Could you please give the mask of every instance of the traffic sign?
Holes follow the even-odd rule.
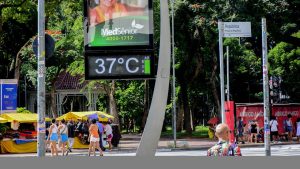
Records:
[[[223,22],[223,37],[251,37],[252,33],[251,32],[251,22]]]

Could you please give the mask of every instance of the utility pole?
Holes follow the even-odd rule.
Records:
[[[177,138],[176,137],[177,133],[176,128],[177,130],[176,117],[176,84],[175,67],[175,39],[174,22],[174,6],[175,0],[171,0],[172,16],[172,64],[173,76],[172,80],[173,84],[173,129],[174,145],[175,149],[176,147],[176,142]]]
[[[37,84],[38,82],[37,91],[37,103],[38,119],[37,128],[38,136],[37,149],[37,153],[38,157],[44,157],[45,155],[45,103],[45,18],[44,14],[45,8],[44,0],[38,0],[38,68],[37,73],[38,71]]]
[[[263,65],[263,83],[264,103],[264,142],[265,152],[265,156],[271,156],[270,145],[270,130],[269,126],[270,108],[269,91],[269,87],[268,68],[268,58],[267,39],[267,33],[266,18],[262,18],[262,45]]]
[[[223,41],[224,29],[224,25],[222,21],[223,20],[218,20],[219,39],[219,50],[220,72],[220,85],[221,101],[220,99],[221,105],[221,113],[222,123],[225,123],[225,110],[224,103],[225,99],[224,84],[224,64],[223,47]]]
[[[230,95],[229,84],[229,46],[226,47],[227,52],[226,56],[227,54],[227,73],[226,71],[227,75],[227,100],[229,103],[230,99]]]

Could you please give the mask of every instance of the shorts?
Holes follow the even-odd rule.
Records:
[[[68,136],[65,134],[61,134],[61,142],[64,143],[68,141]]]
[[[96,137],[91,136],[90,138],[90,142],[99,142],[100,140],[99,136],[98,138]]]
[[[114,135],[110,134],[107,136],[107,141],[111,141],[113,136]]]
[[[50,139],[50,141],[54,141],[57,142],[58,141],[58,137],[57,133],[52,133]]]
[[[271,133],[272,137],[274,134],[274,136],[278,136],[278,131],[271,131],[270,135]]]
[[[287,126],[286,129],[287,132],[292,132],[293,128],[292,130],[292,126]]]

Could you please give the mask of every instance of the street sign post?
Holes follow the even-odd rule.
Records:
[[[221,101],[220,99],[221,105],[221,113],[222,123],[226,123],[225,114],[224,102],[225,100],[224,81],[224,65],[223,46],[223,37],[251,37],[251,22],[222,22],[222,20],[220,20],[218,21],[219,41],[219,49],[220,73],[220,85]],[[229,93],[229,89],[228,87],[228,91]]]

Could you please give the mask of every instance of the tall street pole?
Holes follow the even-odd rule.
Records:
[[[227,100],[229,103],[230,99],[230,92],[229,88],[230,90],[229,85],[229,46],[226,47],[227,52],[226,57],[227,55],[227,73],[226,71],[227,75]]]
[[[263,83],[264,103],[264,142],[265,152],[265,156],[271,156],[270,145],[270,132],[269,123],[270,113],[270,109],[269,104],[270,106],[269,93],[269,87],[268,68],[268,58],[267,39],[267,32],[266,19],[264,18],[262,18],[262,45],[263,65]]]
[[[220,72],[220,86],[221,100],[220,98],[221,106],[221,113],[222,123],[225,123],[225,110],[224,103],[225,99],[224,84],[224,64],[223,47],[223,39],[224,29],[224,25],[222,21],[223,20],[218,20],[219,39],[219,50]]]
[[[45,103],[45,17],[44,15],[45,11],[45,7],[44,0],[38,0],[38,68],[37,73],[38,71],[37,84],[38,82],[37,91],[37,103],[38,119],[37,128],[38,136],[37,149],[37,153],[38,157],[44,157],[45,155]]]
[[[177,120],[176,113],[176,84],[175,67],[175,39],[174,22],[174,6],[175,0],[171,0],[172,16],[172,62],[173,76],[172,80],[173,84],[173,129],[174,145],[175,149],[176,147],[176,137],[177,133],[176,128],[177,130],[176,118]]]

